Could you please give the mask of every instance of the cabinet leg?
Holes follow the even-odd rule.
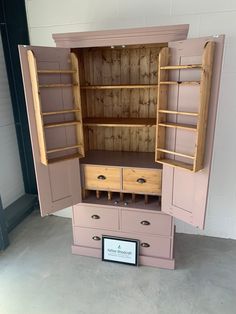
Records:
[[[133,192],[132,194],[132,202],[135,202],[136,200],[136,196]]]
[[[120,201],[123,202],[124,200],[124,195],[121,191],[120,193]]]
[[[148,195],[145,195],[145,204],[148,204]]]

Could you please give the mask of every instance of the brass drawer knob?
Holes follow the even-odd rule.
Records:
[[[93,236],[92,239],[96,241],[100,241],[102,239],[98,236]]]
[[[150,223],[149,221],[148,221],[144,220],[139,223],[146,226],[151,224]]]
[[[151,246],[147,243],[141,243],[141,247],[147,248]]]
[[[138,178],[137,181],[138,183],[143,184],[147,181],[143,178]]]
[[[101,180],[105,180],[107,178],[103,175],[100,175],[96,177],[98,178],[96,179]]]
[[[92,215],[91,218],[94,219],[100,219],[100,216],[95,214],[96,215]]]

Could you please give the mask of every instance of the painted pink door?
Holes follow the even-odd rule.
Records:
[[[81,201],[81,190],[79,170],[79,162],[78,158],[69,160],[62,161],[45,166],[40,161],[40,155],[37,134],[32,92],[27,57],[27,50],[32,50],[37,60],[37,67],[42,70],[51,69],[57,70],[70,69],[69,56],[70,50],[66,48],[54,48],[26,46],[19,46],[19,49],[24,87],[31,138],[38,191],[41,214],[43,216],[75,204]],[[43,111],[49,111],[58,110],[69,109],[68,106],[72,106],[71,94],[66,88],[62,90],[49,88],[40,90],[41,101],[42,100]],[[69,128],[58,128],[47,131],[47,147],[54,149],[53,145],[59,147],[68,146],[73,136],[73,131]],[[66,83],[69,78],[64,75],[56,74],[44,75],[39,77],[43,85],[45,79],[48,83],[52,82],[61,83]],[[49,116],[47,122],[50,123],[50,119],[58,119],[63,117]],[[64,120],[71,118],[65,115]]]
[[[211,94],[210,99],[205,150],[204,169],[195,173],[165,165],[164,164],[163,171],[162,204],[162,211],[192,225],[204,229],[205,214],[207,203],[208,187],[211,168],[215,123],[218,103],[218,99],[224,41],[224,35],[219,36],[193,39],[168,43],[171,50],[170,65],[185,64],[192,64],[201,63],[201,57],[206,41],[212,41],[216,42],[216,49],[214,59]],[[195,100],[197,91],[196,87],[182,86],[177,92],[170,92],[169,99],[173,110],[177,108],[180,111],[194,111],[198,105]],[[176,132],[174,136],[168,138],[169,145],[180,151],[188,148],[188,144],[191,140],[192,133],[186,134],[183,141],[183,134]],[[195,79],[196,70],[182,70],[170,75],[178,75],[177,79],[181,81],[185,80],[187,76],[190,81]],[[178,121],[180,124],[186,121]],[[179,117],[183,119],[187,117]]]

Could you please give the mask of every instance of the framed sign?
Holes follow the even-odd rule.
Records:
[[[109,261],[119,263],[127,264],[136,266],[138,265],[139,247],[139,240],[115,237],[103,235],[102,238],[102,260],[105,261]]]

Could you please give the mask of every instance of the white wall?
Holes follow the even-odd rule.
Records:
[[[4,208],[8,206],[22,195],[24,194],[24,187],[21,168],[17,141],[14,121],[13,116],[12,107],[6,70],[1,37],[0,35],[0,195],[2,199],[3,207]]]
[[[80,31],[136,27],[190,23],[189,37],[195,37],[219,34],[226,34],[226,44],[218,115],[214,150],[213,169],[211,178],[205,231],[200,233],[213,236],[236,238],[236,164],[234,160],[236,152],[236,140],[234,139],[236,130],[236,107],[234,103],[236,82],[236,1],[230,0],[159,0],[88,0],[84,1],[74,0],[40,0],[26,0],[31,43],[35,45],[54,45],[51,35],[54,33]],[[198,230],[177,221],[177,232],[198,233]]]

